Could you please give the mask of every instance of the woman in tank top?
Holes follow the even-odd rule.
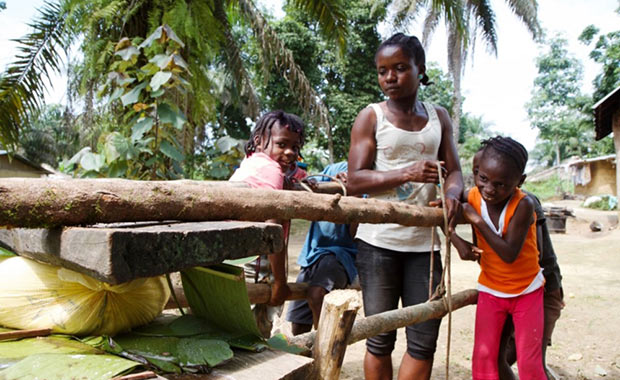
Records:
[[[358,115],[351,131],[351,146],[349,154],[348,189],[353,194],[367,194],[374,198],[427,206],[436,199],[436,185],[440,175],[445,177],[445,198],[451,229],[461,208],[459,201],[464,186],[449,115],[444,108],[421,102],[416,98],[420,84],[430,84],[426,75],[424,50],[417,38],[398,33],[381,44],[375,56],[379,85],[389,100],[366,107]],[[406,227],[395,224],[360,224],[356,236],[359,252],[356,260],[362,288],[366,316],[397,308],[400,300],[404,307],[423,302],[428,299],[429,265],[431,251],[435,256],[435,287],[441,276],[439,239],[431,248],[431,229],[427,227]],[[407,352],[403,357],[399,372],[399,379],[430,379],[440,319],[406,327],[407,339]],[[391,353],[394,348],[396,331],[368,338],[364,367],[366,379],[390,379],[392,375]],[[439,160],[443,169],[436,168]]]

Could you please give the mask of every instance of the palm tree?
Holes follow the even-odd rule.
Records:
[[[473,46],[479,31],[483,40],[492,52],[497,55],[497,37],[495,25],[495,15],[489,0],[431,0],[396,0],[392,2],[396,9],[394,19],[396,25],[401,26],[406,22],[416,17],[422,9],[427,11],[423,26],[422,40],[425,47],[429,44],[432,34],[442,17],[447,24],[448,38],[447,50],[448,56],[448,68],[454,84],[453,103],[451,112],[455,137],[459,137],[459,126],[462,106],[461,81],[469,49]],[[526,26],[534,39],[539,38],[542,33],[537,16],[537,0],[505,0],[512,11]]]
[[[179,102],[193,126],[201,126],[214,118],[218,94],[209,74],[214,68],[223,67],[230,73],[241,99],[245,115],[254,119],[261,108],[253,87],[251,76],[244,67],[242,47],[234,36],[234,28],[246,28],[251,31],[262,52],[261,59],[279,68],[290,84],[291,89],[310,118],[329,132],[326,109],[321,100],[309,84],[304,74],[268,22],[251,0],[221,0],[201,1],[179,0],[93,0],[58,0],[58,2],[47,2],[40,10],[39,18],[32,23],[34,31],[19,40],[20,54],[0,77],[0,143],[10,148],[15,146],[21,129],[30,114],[36,114],[42,105],[43,94],[52,71],[58,72],[68,47],[79,40],[84,57],[80,71],[81,90],[88,101],[105,80],[110,64],[113,60],[115,43],[124,37],[145,37],[158,26],[164,23],[169,24],[186,44],[182,57],[188,62],[191,75],[191,95],[183,97],[180,93]],[[322,33],[344,47],[347,24],[342,0],[290,0],[290,4],[305,11],[320,23]]]

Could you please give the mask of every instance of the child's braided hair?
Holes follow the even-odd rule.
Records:
[[[412,58],[418,67],[425,67],[425,54],[423,46],[417,37],[413,36],[408,36],[402,33],[397,33],[381,43],[376,52],[375,59],[377,54],[384,48],[388,46],[398,46],[408,57]],[[425,72],[420,80],[423,85],[428,85],[432,84]]]
[[[304,124],[301,118],[296,115],[287,113],[281,110],[276,110],[264,114],[258,121],[253,129],[251,134],[244,148],[247,157],[256,151],[256,137],[266,137],[263,141],[264,148],[266,148],[271,138],[271,131],[274,124],[278,122],[280,126],[287,128],[291,131],[299,134],[300,138],[300,148],[302,147],[305,141]]]
[[[519,172],[519,174],[523,174],[528,158],[528,153],[524,146],[515,140],[509,137],[496,136],[483,141],[481,143],[483,152],[483,156],[491,149],[496,153],[514,163],[515,167]]]

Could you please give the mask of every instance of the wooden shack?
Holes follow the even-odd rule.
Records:
[[[620,157],[620,85],[618,87],[598,102],[593,106],[595,117],[596,140],[599,140],[613,132],[616,160],[616,164]],[[616,165],[616,195],[620,195],[620,168]],[[620,215],[620,206],[618,209]]]
[[[37,178],[52,174],[51,172],[33,162],[18,154],[15,154],[10,157],[7,151],[3,150],[0,150],[0,178],[15,177]]]
[[[617,195],[616,182],[616,155],[607,155],[603,156],[574,161],[569,163],[568,166],[574,185],[575,194],[586,196],[608,194]]]

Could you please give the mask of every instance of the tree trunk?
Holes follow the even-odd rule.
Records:
[[[442,212],[439,208],[424,207],[370,199],[304,192],[238,188],[227,182],[218,183],[186,180],[174,181],[137,181],[114,179],[76,180],[62,180],[11,178],[3,180],[0,186],[0,226],[33,228],[120,222],[177,220],[186,221],[242,220],[251,221],[264,221],[270,219],[291,219],[322,220],[338,223],[396,223],[408,226],[436,226],[444,222]]]

